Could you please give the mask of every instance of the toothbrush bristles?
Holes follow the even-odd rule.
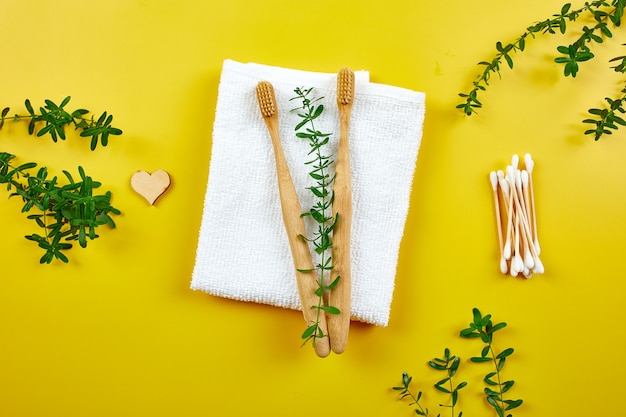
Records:
[[[343,68],[338,72],[337,81],[337,102],[344,105],[349,104],[353,101],[354,97],[354,86],[355,80],[353,71],[348,68]]]
[[[258,101],[260,110],[262,115],[267,118],[274,116],[277,112],[276,98],[275,97],[274,89],[271,83],[266,81],[262,81],[257,84],[256,91]]]

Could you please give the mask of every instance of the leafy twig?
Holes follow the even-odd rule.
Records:
[[[454,417],[455,409],[458,399],[458,394],[459,390],[467,386],[467,382],[462,382],[455,386],[453,383],[453,377],[455,376],[460,364],[460,358],[456,356],[452,356],[449,349],[447,347],[444,351],[444,358],[436,358],[428,362],[428,365],[433,369],[447,372],[448,376],[445,378],[437,382],[434,386],[436,390],[446,393],[450,395],[451,401],[450,405],[439,404],[443,407],[449,407],[451,410],[451,416]],[[457,417],[462,417],[462,412],[460,412]]]
[[[39,112],[35,111],[29,99],[25,99],[25,105],[28,115],[19,115],[9,116],[10,108],[6,106],[0,113],[0,130],[7,120],[18,122],[22,120],[28,120],[28,135],[36,134],[38,137],[48,134],[55,143],[59,139],[66,140],[65,127],[73,125],[76,130],[80,130],[80,137],[91,137],[90,149],[94,151],[99,142],[103,146],[107,146],[109,137],[122,134],[122,130],[111,125],[113,117],[105,111],[98,118],[94,116],[86,117],[90,112],[85,109],[77,109],[70,113],[65,108],[71,99],[68,95],[61,103],[57,104],[50,100],[45,99],[45,105],[39,108]],[[37,126],[41,121],[44,125],[37,130]]]
[[[445,371],[448,376],[434,384],[434,388],[438,391],[448,394],[450,397],[450,404],[439,404],[440,407],[450,408],[451,417],[455,417],[455,407],[457,403],[459,390],[467,386],[467,382],[462,382],[455,386],[453,382],[453,378],[456,374],[460,364],[460,358],[450,354],[450,349],[445,348],[443,358],[435,358],[428,362],[429,366],[438,371]],[[391,388],[398,391],[401,399],[408,397],[413,401],[408,406],[415,405],[415,413],[424,416],[428,415],[428,408],[423,407],[419,402],[422,396],[421,390],[417,394],[413,394],[410,389],[412,377],[405,372],[402,376],[402,385]],[[462,417],[463,412],[459,412],[458,417]]]
[[[394,390],[399,391],[400,400],[408,397],[413,401],[407,405],[411,406],[415,404],[415,413],[422,416],[427,416],[429,412],[428,408],[423,407],[419,402],[422,396],[423,392],[419,390],[417,394],[413,394],[410,389],[410,385],[412,381],[412,377],[405,372],[402,375],[402,385],[391,388]]]
[[[317,104],[323,97],[311,98],[312,89],[295,88],[296,96],[290,100],[300,100],[301,106],[295,109],[302,120],[295,126],[296,137],[309,141],[310,149],[308,154],[314,158],[305,163],[312,168],[308,175],[315,181],[315,185],[307,188],[316,197],[317,201],[310,210],[301,214],[313,219],[317,226],[317,230],[312,237],[300,236],[304,240],[313,244],[315,252],[320,256],[320,260],[316,267],[318,274],[318,287],[315,294],[318,298],[318,304],[312,308],[317,309],[316,321],[309,324],[302,335],[303,345],[320,337],[326,337],[319,325],[321,314],[340,314],[339,309],[325,303],[325,294],[333,289],[339,281],[339,277],[332,282],[327,283],[330,272],[333,268],[332,257],[329,253],[332,246],[332,232],[336,223],[336,218],[333,218],[331,209],[334,195],[331,187],[334,178],[329,172],[334,160],[329,156],[323,155],[322,149],[329,141],[331,133],[323,133],[315,128],[315,121],[324,111],[324,104]]]
[[[493,337],[494,333],[506,327],[507,323],[503,322],[495,324],[492,323],[490,314],[483,316],[477,308],[473,308],[473,322],[470,323],[468,328],[461,330],[460,335],[463,338],[480,338],[485,345],[481,351],[481,355],[470,359],[474,363],[492,362],[496,371],[488,373],[483,380],[486,385],[484,391],[487,403],[494,408],[499,417],[505,417],[505,412],[519,407],[524,401],[520,399],[514,400],[505,399],[504,394],[508,392],[513,386],[515,382],[512,380],[502,381],[502,377],[501,373],[507,358],[514,352],[514,348],[507,348],[496,354],[493,345]],[[512,415],[507,413],[507,417]]]
[[[478,97],[479,92],[486,91],[493,73],[500,76],[500,70],[504,61],[511,70],[514,66],[512,55],[515,52],[521,52],[525,50],[527,37],[535,37],[538,33],[548,34],[565,33],[568,29],[568,22],[576,22],[581,15],[591,15],[595,23],[592,27],[584,26],[581,34],[572,44],[558,46],[557,50],[561,55],[555,58],[555,62],[564,64],[563,72],[565,76],[576,77],[579,70],[579,63],[587,61],[595,57],[590,48],[590,44],[595,43],[599,44],[603,42],[603,37],[613,37],[609,24],[615,27],[620,27],[626,0],[598,0],[591,2],[586,2],[582,8],[572,9],[570,3],[564,4],[559,13],[547,19],[528,27],[514,42],[506,44],[498,41],[496,47],[497,52],[491,61],[482,61],[478,63],[485,68],[473,83],[473,88],[467,93],[458,94],[465,101],[457,105],[467,116],[477,113],[477,109],[482,108],[482,103]],[[604,134],[610,134],[610,129],[618,129],[616,123],[622,125],[620,118],[614,118],[614,110],[622,111],[623,96],[619,99],[606,99],[611,107],[610,110],[589,109],[591,114],[599,117],[599,120],[587,119],[583,122],[595,124],[597,128],[588,130],[584,134],[593,134],[596,141]],[[615,67],[617,72],[623,72],[623,65],[619,70]],[[621,56],[611,60],[622,60]]]
[[[585,134],[593,134],[596,141],[604,134],[611,135],[612,131],[618,129],[617,125],[626,126],[626,121],[616,113],[625,114],[624,104],[626,101],[626,86],[621,90],[622,96],[616,99],[604,98],[610,107],[602,109],[594,108],[589,109],[589,113],[597,117],[597,119],[591,118],[582,121],[594,125],[594,129],[585,130]],[[619,56],[610,60],[610,62],[620,61],[620,63],[612,67],[615,72],[626,73],[626,56]]]
[[[82,167],[78,167],[80,181],[75,181],[69,172],[62,171],[69,183],[62,186],[58,185],[56,176],[50,178],[46,167],[39,168],[34,176],[31,172],[38,166],[34,161],[16,166],[11,163],[16,156],[5,152],[0,152],[0,184],[7,184],[7,190],[12,192],[9,197],[20,196],[23,202],[22,213],[28,213],[35,207],[40,213],[27,215],[27,218],[35,221],[42,230],[42,234],[32,234],[25,237],[29,240],[36,242],[45,252],[39,263],[51,263],[55,258],[67,264],[68,259],[64,252],[72,247],[71,241],[77,241],[82,248],[86,247],[89,240],[97,239],[96,228],[106,224],[114,229],[115,223],[111,216],[120,214],[119,210],[110,205],[111,193],[107,191],[104,195],[94,195],[94,190],[102,185],[85,174]]]

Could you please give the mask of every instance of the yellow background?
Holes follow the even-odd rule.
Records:
[[[92,153],[86,140],[71,132],[64,143],[26,136],[26,124],[7,124],[0,134],[0,150],[17,154],[20,162],[36,161],[58,174],[81,165],[113,193],[113,204],[122,210],[117,229],[100,228],[101,238],[69,252],[70,264],[38,265],[42,251],[22,236],[36,231],[20,212],[21,203],[0,190],[0,417],[209,416],[407,416],[415,414],[391,389],[405,371],[411,373],[432,414],[450,415],[431,386],[440,376],[425,365],[447,347],[463,358],[458,381],[468,381],[457,408],[464,416],[495,415],[483,401],[481,377],[491,369],[466,363],[469,357],[480,353],[481,343],[458,338],[458,331],[469,324],[473,306],[510,325],[495,336],[496,349],[517,349],[503,370],[504,377],[517,381],[508,398],[526,401],[513,415],[540,417],[620,414],[624,371],[624,238],[626,230],[626,130],[597,142],[583,133],[587,108],[601,106],[604,97],[618,95],[624,79],[608,68],[607,59],[623,53],[621,30],[575,78],[564,78],[554,60],[556,46],[572,41],[574,36],[543,36],[529,41],[526,53],[514,55],[515,71],[505,69],[481,97],[486,107],[470,119],[454,108],[481,68],[475,64],[493,57],[495,41],[512,42],[529,25],[559,12],[561,0],[395,1],[171,1],[159,0],[61,1],[4,0],[0,6],[0,105],[22,113],[24,98],[38,106],[46,97],[58,102],[71,94],[70,107],[110,112],[124,134]],[[343,66],[370,71],[372,80],[427,93],[426,121],[401,251],[389,327],[383,328],[354,323],[347,352],[321,360],[298,343],[303,324],[300,312],[217,298],[189,289],[210,158],[211,136],[221,65],[226,58],[329,73]],[[529,280],[501,276],[488,172],[505,167],[513,154],[533,154],[537,213],[545,274]],[[130,189],[130,177],[135,170],[169,170],[174,181],[168,193],[152,207]]]

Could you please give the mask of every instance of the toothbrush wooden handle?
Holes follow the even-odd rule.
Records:
[[[318,310],[312,307],[318,306],[318,297],[314,294],[318,288],[317,277],[313,264],[311,254],[307,242],[299,236],[306,236],[304,222],[301,216],[302,211],[299,201],[280,142],[277,124],[270,119],[266,119],[274,149],[279,190],[283,219],[294,264],[297,286],[302,307],[302,311],[307,327],[319,320],[318,326],[325,336],[314,339],[314,350],[319,357],[327,357],[330,353],[330,344],[327,327],[326,316],[323,312],[317,318]]]
[[[331,344],[331,349],[336,353],[343,353],[347,345],[350,324],[351,308],[351,261],[350,257],[352,210],[352,192],[350,168],[350,157],[348,135],[350,111],[349,107],[340,112],[340,139],[336,164],[336,174],[334,182],[333,216],[338,215],[337,222],[333,230],[333,238],[332,255],[334,267],[331,271],[331,282],[340,277],[338,284],[330,292],[328,305],[336,307],[340,310],[340,314],[329,314],[328,319],[329,333]]]

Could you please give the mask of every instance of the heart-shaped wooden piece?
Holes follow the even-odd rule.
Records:
[[[150,205],[154,205],[155,201],[170,187],[171,181],[169,174],[163,170],[159,170],[155,171],[151,174],[142,170],[134,173],[131,178],[131,185],[134,190],[148,201]]]

